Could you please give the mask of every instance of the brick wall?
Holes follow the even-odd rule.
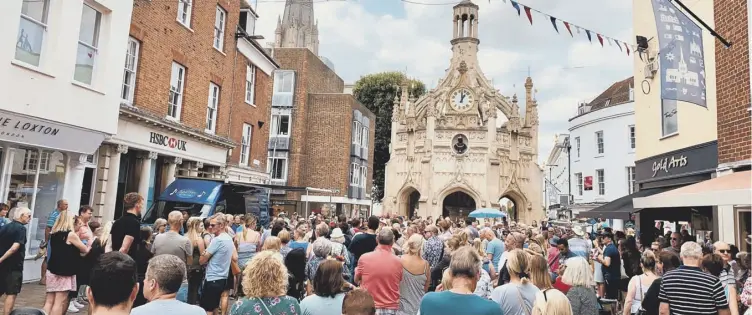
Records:
[[[311,124],[309,128],[305,131],[307,140],[305,146],[306,157],[303,163],[303,168],[299,169],[302,184],[306,186],[339,189],[341,195],[347,195],[350,161],[350,148],[353,113],[350,109],[354,100],[351,95],[343,94],[308,94],[308,111],[306,117]]]
[[[193,1],[191,30],[176,21],[178,1],[135,1],[132,15],[130,35],[140,41],[140,47],[134,105],[162,117],[167,115],[172,61],[176,61],[186,67],[183,102],[180,118],[184,125],[201,130],[206,129],[206,116],[209,88],[209,83],[213,82],[221,87],[221,91],[218,109],[216,135],[227,136],[228,110],[230,105],[233,62],[232,56],[235,49],[234,32],[239,16],[239,0],[210,0],[206,1]],[[214,24],[217,5],[221,6],[227,13],[224,41],[224,53],[213,48]]]
[[[719,163],[725,163],[737,161],[748,160],[752,154],[752,126],[750,120],[750,98],[748,24],[747,7],[746,0],[725,0],[714,2],[714,18],[716,31],[734,44],[729,48],[725,48],[719,41],[715,41],[717,87],[718,129],[718,151]],[[704,36],[710,36],[707,32]]]
[[[256,68],[255,83],[255,94],[253,106],[245,102],[246,74],[246,66],[252,63],[241,54],[238,54],[235,74],[234,97],[233,107],[231,112],[227,112],[230,123],[230,130],[229,135],[232,140],[238,144],[230,159],[230,164],[237,165],[240,161],[240,155],[243,123],[251,125],[253,130],[251,142],[250,154],[247,165],[260,171],[266,172],[267,154],[267,149],[270,129],[271,125],[270,121],[271,113],[271,99],[273,87],[273,77]],[[259,160],[262,163],[257,167],[253,166],[253,159]],[[257,126],[259,121],[264,122],[262,127]]]

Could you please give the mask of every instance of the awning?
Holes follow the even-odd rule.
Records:
[[[48,149],[87,154],[92,154],[97,150],[107,135],[102,132],[96,131],[36,117],[29,116],[18,113],[0,110],[0,141],[5,141]]]
[[[587,218],[593,218],[616,219],[628,220],[631,218],[631,214],[636,211],[633,205],[633,198],[645,197],[661,193],[673,188],[671,187],[667,187],[661,188],[644,189],[617,199],[591,210],[579,212],[576,217]]]
[[[219,181],[209,180],[178,178],[169,185],[161,195],[159,198],[160,201],[169,201],[200,204],[214,204],[220,193],[221,187],[224,183]]]
[[[634,203],[635,207],[642,208],[696,207],[705,206],[740,205],[752,205],[752,171],[744,171],[718,177],[676,189],[649,197],[635,198]]]

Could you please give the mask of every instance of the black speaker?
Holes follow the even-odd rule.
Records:
[[[637,48],[638,46],[638,51],[643,51],[648,49],[648,40],[646,37],[637,35],[639,36],[636,36]]]

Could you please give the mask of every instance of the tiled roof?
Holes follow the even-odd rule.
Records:
[[[610,106],[625,103],[630,101],[630,88],[633,84],[634,78],[630,76],[629,78],[616,82],[589,103],[590,109],[591,112],[597,110]]]

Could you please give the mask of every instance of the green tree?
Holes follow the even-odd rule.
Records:
[[[371,74],[361,77],[355,84],[353,90],[356,99],[376,115],[375,127],[376,126],[375,134],[373,172],[374,189],[372,191],[372,200],[379,202],[383,197],[384,192],[385,170],[385,164],[390,160],[389,149],[391,134],[391,124],[394,98],[399,92],[403,83],[406,79],[409,80],[410,92],[416,99],[425,93],[425,85],[420,81],[413,79],[407,79],[403,73],[394,71]]]

